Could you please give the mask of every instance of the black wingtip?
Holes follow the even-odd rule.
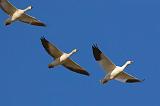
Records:
[[[46,24],[42,24],[43,27],[47,27],[47,25]]]
[[[90,76],[90,72],[89,74],[86,70],[84,71],[83,69],[83,72],[76,72],[86,76]]]
[[[90,76],[90,75],[87,71],[83,74],[89,76]]]
[[[50,42],[44,37],[46,36],[41,36],[40,40],[42,41],[40,42]]]
[[[46,41],[45,37],[43,36],[42,35],[40,39],[42,43],[43,42]]]
[[[41,22],[32,22],[31,24],[33,25],[46,27],[46,24],[45,24]]]
[[[47,25],[43,23],[42,23],[37,26],[41,26],[46,27]]]
[[[80,73],[83,75],[90,76],[90,75],[91,74],[86,71],[82,72],[84,73]]]
[[[72,71],[83,75],[90,76],[90,75],[86,70],[82,69],[78,69],[76,68],[75,70],[75,68],[64,65],[67,69],[72,70]]]
[[[86,76],[90,76],[90,74],[86,71],[79,73],[81,74]],[[76,72],[78,73],[80,72]]]
[[[146,79],[141,80],[137,79],[129,79],[125,81],[127,82],[125,83],[134,83],[138,82],[142,82]]]
[[[99,49],[97,44],[93,44],[92,47],[93,54],[94,56],[96,61],[102,60],[101,59],[101,55],[102,53]]]
[[[145,79],[142,79],[141,82],[145,81]]]
[[[48,44],[49,42],[43,35],[40,39],[42,44],[45,49]]]
[[[46,38],[43,36],[42,35],[40,39],[41,39],[41,40]]]
[[[78,69],[80,70],[76,69],[75,69],[77,73],[79,73],[83,75],[90,76],[90,73],[85,70]]]

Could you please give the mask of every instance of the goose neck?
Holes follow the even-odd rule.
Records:
[[[72,53],[71,51],[68,55],[70,56],[74,54],[73,50]]]
[[[121,67],[124,69],[130,64],[126,63]]]
[[[25,10],[24,8],[24,12],[31,10],[31,6],[27,7]]]

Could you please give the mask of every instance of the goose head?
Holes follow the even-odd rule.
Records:
[[[133,63],[133,61],[130,61],[130,60],[125,63],[128,65],[129,65]]]
[[[71,51],[68,55],[70,56],[78,51],[79,50],[75,49]]]
[[[75,53],[79,50],[75,49],[71,51],[73,52],[71,53]]]
[[[32,9],[34,7],[31,6],[29,6],[25,9],[24,10],[25,12]]]
[[[70,56],[77,52],[78,50],[77,49],[73,49],[70,53],[67,54]]]
[[[133,61],[129,61],[131,60],[127,61],[122,67],[124,69],[129,65],[133,63]]]

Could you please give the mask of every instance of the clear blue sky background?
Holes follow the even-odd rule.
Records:
[[[108,105],[113,106],[135,106],[139,105],[144,106],[159,106],[160,91],[159,79],[160,69],[159,65],[160,55],[160,0],[45,0],[9,0],[17,7],[23,9],[32,4],[34,8],[26,13],[36,17],[47,24],[47,28],[32,26],[18,22],[6,27],[4,24],[4,20],[9,17],[4,12],[0,10],[0,80],[0,106],[104,106]],[[126,60],[134,60],[135,62],[126,69],[127,72],[142,79],[146,79],[143,83],[131,84],[126,84],[116,81],[112,81],[102,86],[98,81],[103,78],[105,73],[99,65],[95,61],[93,57],[91,47],[93,43],[98,43],[100,49],[114,61],[114,63],[120,66],[124,64]],[[79,51],[71,57],[75,61],[85,68],[90,72],[91,76],[89,77],[74,73],[60,66],[50,70],[47,66],[52,60],[50,56],[46,52],[42,46],[40,40],[40,36],[45,36],[48,40],[52,42],[63,51],[68,52],[75,48],[79,49]]]

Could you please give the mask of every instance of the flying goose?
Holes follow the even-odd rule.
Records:
[[[117,80],[121,82],[128,83],[141,82],[144,80],[139,80],[139,79],[126,73],[125,71],[124,73],[124,69],[129,65],[133,63],[133,61],[127,61],[124,65],[120,67],[121,66],[117,66],[113,63],[112,62],[108,57],[104,55],[98,47],[97,45],[93,45],[92,47],[93,53],[95,60],[99,62],[99,63],[104,69],[107,73],[103,79],[99,81],[103,84],[109,81],[109,80],[113,80],[113,79]]]
[[[5,22],[5,25],[9,25],[13,22],[15,21],[19,21],[33,25],[40,26],[44,26],[46,25],[35,18],[26,14],[25,12],[31,10],[32,8],[32,6],[28,6],[26,9],[22,10],[23,9],[18,9],[11,4],[8,0],[0,0],[0,8],[10,16]]]
[[[70,53],[64,53],[62,52],[52,44],[43,37],[41,37],[41,42],[43,46],[49,55],[51,55],[54,59],[54,61],[49,64],[48,67],[48,68],[52,68],[59,65],[62,65],[66,68],[74,72],[89,76],[89,73],[84,69],[76,63],[69,58],[71,55],[77,52],[77,49],[72,50]]]

